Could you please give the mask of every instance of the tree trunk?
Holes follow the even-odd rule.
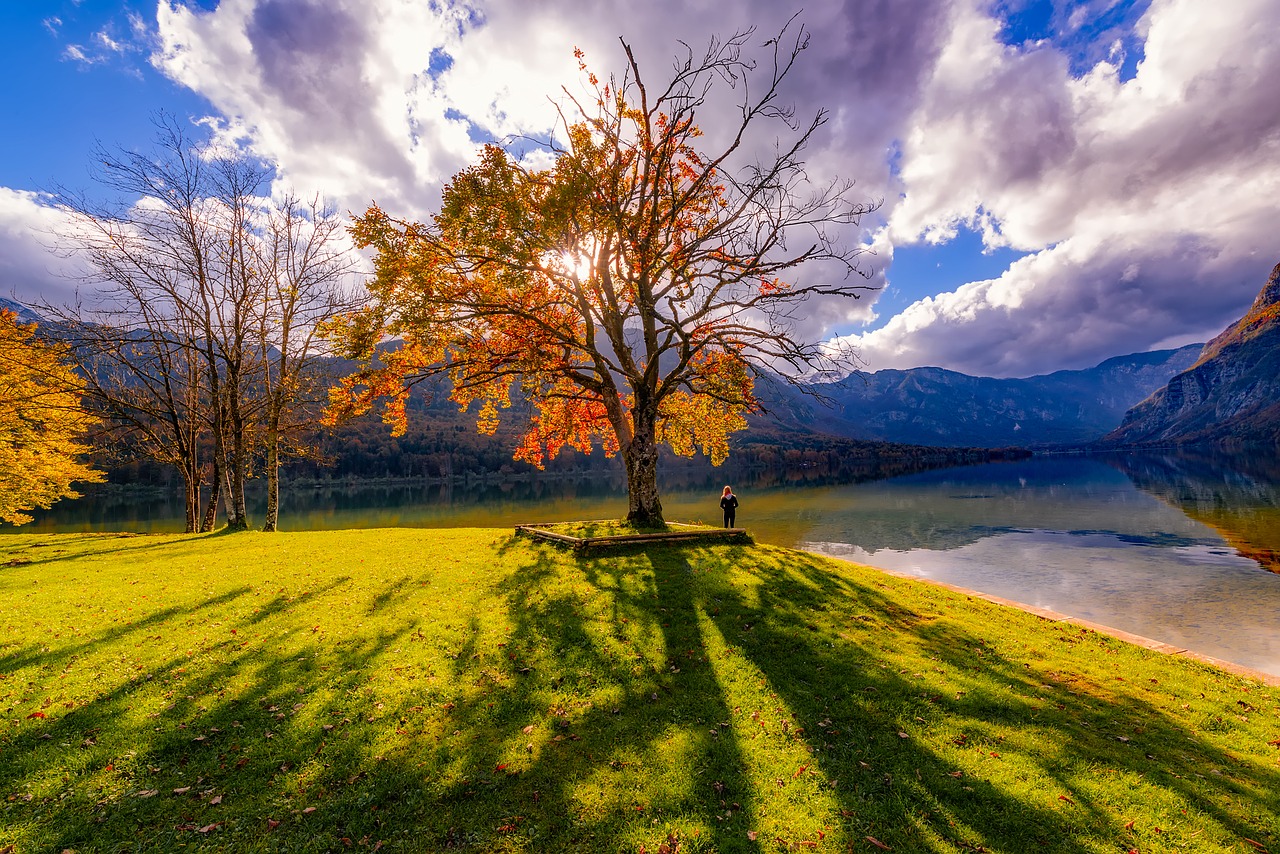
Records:
[[[266,437],[267,453],[266,457],[267,499],[266,516],[262,530],[266,532],[273,532],[277,531],[279,500],[279,420],[273,417],[268,425]]]
[[[186,517],[185,533],[194,533],[198,531],[200,494],[199,491],[200,483],[198,475],[193,475],[184,468],[183,475],[185,491]]]
[[[229,424],[231,445],[229,459],[224,456],[226,471],[224,487],[227,491],[227,528],[232,531],[247,531],[249,527],[245,494],[247,463],[245,440],[246,423],[241,408],[239,376],[229,376],[225,386],[226,420]]]
[[[236,521],[232,524],[229,511],[228,527],[234,530],[244,531],[249,529],[249,522],[247,514],[247,504],[245,495],[247,459],[243,431],[243,422],[235,424],[232,440],[232,455],[229,485],[231,493],[230,498]],[[240,422],[240,418],[233,420]]]
[[[632,412],[634,434],[623,455],[627,474],[629,510],[627,520],[630,524],[640,527],[664,527],[664,521],[657,483],[657,471],[658,451],[656,440],[656,406],[638,406]]]
[[[210,532],[214,530],[216,523],[216,516],[221,494],[222,480],[222,473],[220,464],[215,454],[211,482],[211,494],[205,512],[201,527],[201,532]]]

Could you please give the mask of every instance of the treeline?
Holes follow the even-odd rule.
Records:
[[[446,482],[482,479],[536,479],[549,477],[622,475],[621,460],[606,458],[600,451],[587,456],[567,448],[542,471],[512,458],[526,414],[518,404],[506,413],[498,431],[491,436],[478,433],[474,413],[460,411],[447,397],[447,388],[441,379],[415,387],[406,408],[409,426],[405,434],[396,438],[380,418],[369,414],[328,430],[315,429],[296,438],[308,453],[285,464],[281,477],[292,483],[407,479]],[[726,469],[738,476],[758,471],[768,483],[819,483],[878,479],[939,467],[1031,456],[1024,449],[944,448],[847,439],[780,426],[764,418],[756,418],[751,428],[733,436]],[[109,465],[111,482],[163,486],[176,483],[172,469],[144,459]],[[663,448],[660,464],[665,480],[679,481],[684,471],[692,482],[700,482],[715,469],[706,456],[680,457]],[[331,375],[340,372],[333,366],[327,369]]]

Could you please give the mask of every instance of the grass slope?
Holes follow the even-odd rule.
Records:
[[[1280,693],[1247,680],[929,586],[783,549],[755,546],[660,548],[584,559],[494,530],[358,530],[301,534],[209,536],[5,536],[0,547],[0,851],[224,850],[229,851],[725,851],[1069,852],[1280,851]]]

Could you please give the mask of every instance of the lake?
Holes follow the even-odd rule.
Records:
[[[737,520],[763,542],[800,548],[973,589],[1097,622],[1280,676],[1280,463],[1271,455],[1179,454],[1160,455],[1050,456],[1021,461],[949,468],[877,480],[837,482],[819,472],[763,473],[672,473],[664,487],[664,508],[669,520],[717,522],[719,486],[732,481],[742,503]],[[281,528],[288,530],[398,526],[506,526],[526,522],[619,517],[626,514],[625,489],[621,479],[556,479],[497,484],[449,485],[423,483],[366,484],[289,490],[282,498]],[[178,495],[106,492],[83,500],[62,502],[22,531],[181,531],[182,507]]]

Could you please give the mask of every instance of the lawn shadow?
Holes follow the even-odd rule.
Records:
[[[242,585],[197,604],[200,619],[219,627],[186,650],[181,643],[142,670],[103,660],[95,695],[70,709],[50,704],[47,719],[23,722],[5,740],[0,786],[13,827],[40,827],[39,850],[190,847],[229,850],[451,849],[630,850],[681,840],[682,850],[757,851],[811,842],[825,848],[863,850],[872,836],[899,851],[1114,849],[1126,836],[1113,807],[1079,788],[1083,764],[1100,763],[1191,803],[1232,835],[1259,839],[1228,801],[1243,800],[1275,814],[1280,783],[1276,770],[1240,760],[1172,720],[1132,686],[1046,670],[949,620],[939,598],[936,610],[906,606],[890,581],[846,574],[822,559],[764,547],[660,548],[573,558],[551,547],[505,540],[500,573],[487,556],[462,574],[332,578],[308,591],[254,608]],[[22,649],[20,666],[49,674],[111,642],[138,643],[184,611],[168,609],[57,650]],[[1019,762],[1046,790],[1036,799],[985,778],[982,763]],[[883,631],[892,626],[939,672],[900,673]],[[804,810],[827,838],[749,836],[758,829],[786,825],[786,809]],[[1035,756],[1008,728],[1048,734],[1061,746],[1053,755]],[[1178,756],[1161,749],[1177,736],[1186,747]],[[340,607],[351,622],[328,629]],[[1142,720],[1141,733],[1116,722]]]

